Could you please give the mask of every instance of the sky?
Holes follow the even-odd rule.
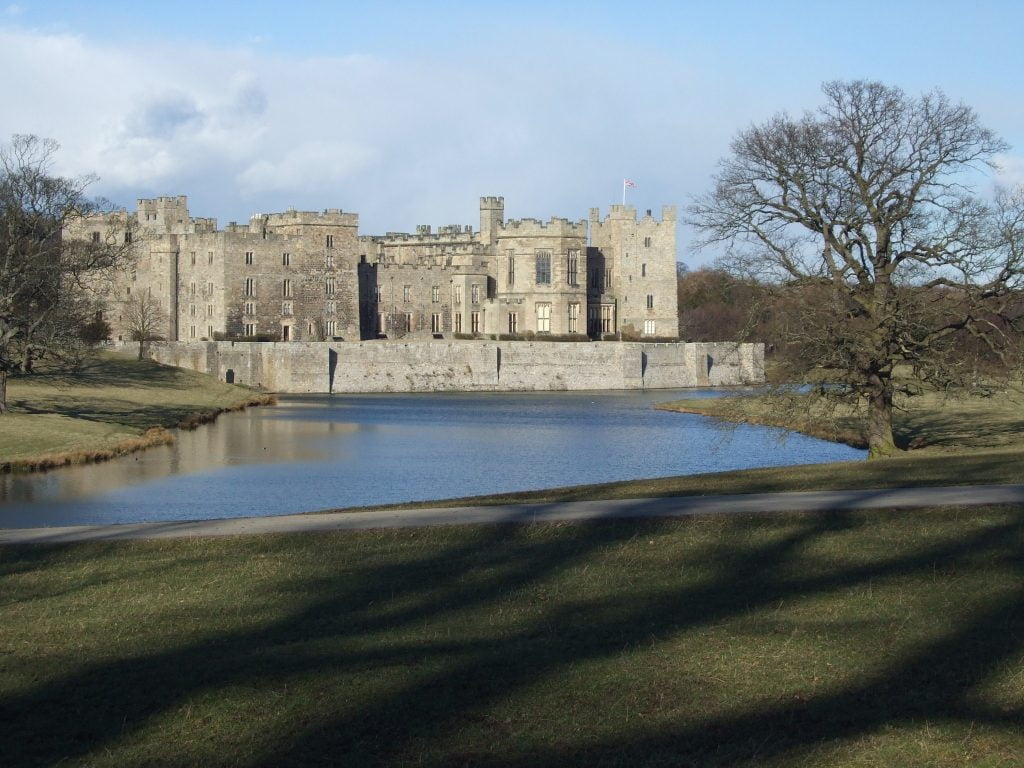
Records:
[[[954,101],[967,103],[1012,146],[983,185],[1024,183],[1024,1],[917,1],[707,2],[429,2],[137,2],[0,0],[0,71],[4,71],[0,140],[21,132],[52,138],[61,144],[54,171],[65,175],[96,174],[90,192],[132,209],[138,197],[187,194],[192,215],[243,222],[253,213],[338,208],[360,214],[360,234],[415,230],[415,225],[479,224],[478,197],[502,194],[507,218],[586,218],[590,208],[621,202],[624,177],[635,183],[626,200],[642,211],[672,204],[684,207],[712,186],[715,169],[737,132],[781,112],[797,115],[820,106],[822,81],[876,79],[915,95],[940,88]],[[679,258],[691,268],[708,262],[715,254],[693,251],[693,231],[680,225]]]

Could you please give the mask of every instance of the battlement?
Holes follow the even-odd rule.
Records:
[[[180,195],[178,196],[164,196],[148,199],[141,198],[137,199],[137,207],[139,211],[147,211],[152,212],[157,210],[176,209],[187,209],[187,195]]]
[[[257,214],[251,218],[255,219],[258,217],[262,219],[267,227],[282,226],[309,225],[320,226],[340,226],[353,227],[358,226],[358,213],[347,213],[337,208],[326,208],[322,212],[310,211],[299,211],[295,209],[289,209],[284,212]]]
[[[503,196],[484,196],[480,198],[480,209],[493,209],[497,208],[504,209],[504,200]]]
[[[632,205],[612,204],[603,222],[600,220],[600,208],[591,208],[589,214],[589,220],[592,225],[598,226],[609,221],[626,221],[637,222],[637,209]],[[663,205],[662,210],[662,222],[675,222],[677,217],[677,210],[675,205]],[[647,209],[644,218],[657,222],[654,218],[651,209]]]
[[[474,242],[474,234],[471,226],[452,225],[439,228],[438,233],[432,233],[430,225],[419,225],[415,233],[387,232],[383,235],[367,235],[359,237],[360,242],[371,242],[387,244],[414,244],[418,243],[432,245],[466,245]]]
[[[585,238],[587,234],[587,220],[571,221],[565,218],[553,217],[547,222],[531,218],[512,220],[499,224],[497,233],[499,237],[525,237],[532,236],[581,237]]]

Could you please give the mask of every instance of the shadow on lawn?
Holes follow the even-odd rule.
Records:
[[[288,684],[313,675],[328,677],[370,668],[423,667],[432,671],[408,675],[403,685],[384,686],[357,710],[319,701],[304,702],[302,717],[264,723],[274,746],[254,755],[222,754],[211,761],[247,765],[415,765],[546,766],[731,765],[783,758],[841,739],[869,735],[884,725],[912,724],[927,719],[983,724],[1019,723],[1020,711],[997,711],[975,701],[971,691],[1024,648],[1024,592],[1020,587],[978,610],[973,621],[911,652],[900,664],[844,688],[785,702],[774,700],[733,713],[677,721],[673,727],[639,725],[602,744],[569,734],[558,744],[524,748],[487,720],[490,708],[577,664],[609,658],[684,632],[714,625],[786,601],[840,592],[883,578],[931,574],[937,565],[970,567],[985,558],[1021,573],[1024,523],[1014,518],[976,530],[971,536],[917,547],[915,551],[795,574],[792,561],[805,547],[869,522],[856,514],[837,513],[789,519],[784,535],[761,539],[743,534],[765,522],[741,517],[724,524],[733,532],[698,555],[720,566],[713,578],[684,586],[622,591],[599,599],[581,595],[556,601],[535,620],[510,633],[405,641],[402,634],[456,612],[492,607],[520,591],[537,589],[565,569],[582,567],[594,556],[671,526],[694,525],[700,521],[611,522],[555,527],[540,536],[529,525],[481,527],[428,555],[392,564],[326,569],[322,578],[294,578],[277,586],[274,600],[292,599],[295,611],[277,623],[163,652],[103,662],[0,703],[0,743],[8,752],[4,765],[49,764],[103,754],[163,718],[176,717],[188,700],[229,688]],[[492,749],[454,755],[439,746],[468,724],[493,726]],[[7,561],[36,558],[32,549],[6,549]],[[186,764],[197,757],[166,755],[163,764]],[[305,540],[297,536],[288,542],[302,558]],[[389,638],[380,644],[360,642],[379,633]]]

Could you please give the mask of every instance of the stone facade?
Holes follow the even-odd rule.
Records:
[[[588,220],[505,220],[503,197],[480,198],[480,226],[417,227],[417,232],[358,237],[358,215],[334,209],[253,215],[245,226],[232,222],[221,230],[213,219],[191,217],[185,196],[139,200],[136,212],[123,211],[79,224],[67,237],[120,237],[132,239],[137,257],[132,271],[114,276],[106,287],[108,320],[115,340],[131,338],[125,320],[125,304],[142,291],[155,298],[164,316],[159,335],[168,340],[258,339],[288,341],[494,337],[528,339],[538,335],[600,338],[677,339],[675,207],[665,206],[661,222],[648,213],[638,221],[634,207],[615,205],[603,222],[594,208]]]
[[[491,391],[625,390],[763,384],[764,344],[712,343],[625,343],[605,344],[563,342],[410,340],[359,342],[304,342],[276,343],[226,342],[159,342],[149,345],[150,356],[162,363],[199,371],[226,381],[260,387],[281,393]]]

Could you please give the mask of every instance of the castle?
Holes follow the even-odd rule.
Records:
[[[479,230],[469,226],[417,227],[416,232],[359,236],[357,214],[330,208],[321,212],[295,211],[253,215],[246,226],[233,222],[219,230],[215,219],[191,217],[185,196],[139,199],[136,212],[121,211],[81,222],[66,236],[131,242],[136,257],[130,271],[112,278],[105,287],[106,307],[103,315],[117,340],[132,339],[124,308],[143,292],[159,306],[160,327],[154,334],[171,341],[254,340],[299,341],[497,337],[524,338],[671,340],[677,339],[676,207],[664,206],[660,222],[648,211],[640,219],[632,206],[614,205],[602,221],[598,208],[591,209],[589,220],[505,220],[503,197],[481,197]]]

